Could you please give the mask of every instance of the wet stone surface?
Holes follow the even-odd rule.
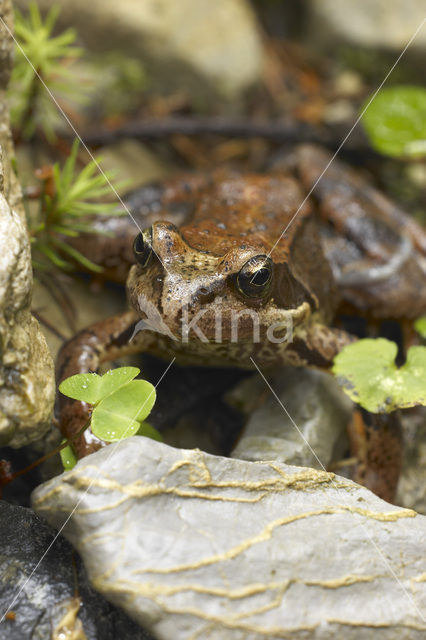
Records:
[[[55,531],[29,509],[11,505],[0,501],[0,618],[9,607],[13,615],[0,623],[0,640],[46,640],[51,637],[55,640],[61,640],[65,637],[75,640],[125,640],[152,640],[151,636],[145,632],[122,612],[114,607],[90,587],[82,563],[68,542],[61,536],[57,539],[32,576],[27,580],[37,563],[54,539]],[[76,586],[78,590],[81,606],[77,613],[85,635],[77,635],[78,621],[69,627],[75,631],[75,635],[60,636],[59,632],[61,619],[73,608]],[[22,587],[22,592],[17,600],[10,606],[15,596]]]
[[[82,459],[73,470],[42,485],[33,494],[33,507],[56,528],[73,512],[63,532],[82,556],[91,584],[108,599],[124,608],[131,617],[151,630],[159,640],[223,640],[265,640],[272,637],[331,640],[397,639],[418,640],[424,637],[426,626],[420,612],[426,607],[426,586],[424,570],[426,518],[410,510],[392,506],[353,482],[323,471],[274,463],[255,463],[209,455],[197,450],[181,450],[141,437],[134,437]]]
[[[31,314],[30,309],[33,282],[29,239],[25,219],[21,190],[12,166],[14,153],[5,93],[12,65],[13,43],[4,26],[0,25],[0,246],[0,446],[7,444],[17,447],[27,444],[41,437],[49,427],[54,395],[54,379],[53,362],[37,321]],[[12,24],[10,1],[2,0],[0,4],[0,15],[6,23]]]
[[[232,452],[232,457],[251,461],[274,460],[289,464],[313,467],[319,469],[326,468],[332,460],[341,457],[347,448],[346,428],[351,418],[352,402],[345,396],[332,376],[323,372],[305,369],[285,367],[270,377],[270,383],[279,400],[271,393],[264,381],[257,376],[244,381],[236,388],[228,394],[228,400],[248,414],[247,424],[236,446]],[[292,420],[286,414],[282,407],[286,408]]]

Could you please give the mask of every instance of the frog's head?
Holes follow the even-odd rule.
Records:
[[[300,325],[311,315],[313,300],[306,288],[292,273],[286,261],[275,264],[262,240],[234,238],[223,244],[223,235],[214,237],[214,220],[210,225],[204,221],[202,232],[210,242],[196,245],[193,225],[187,233],[168,222],[158,222],[138,235],[134,243],[134,252],[137,264],[131,268],[127,285],[130,303],[147,322],[146,328],[152,328],[182,341],[221,342],[263,342],[271,325],[274,337],[287,334],[295,324]]]

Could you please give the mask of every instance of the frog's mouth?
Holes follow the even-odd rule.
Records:
[[[138,333],[145,330],[164,335],[175,341],[179,341],[179,337],[173,333],[170,327],[168,326],[156,305],[149,300],[144,294],[138,294],[138,306],[137,310],[141,318],[136,324],[131,340]]]
[[[299,307],[288,310],[279,309],[273,305],[259,309],[250,309],[243,306],[236,310],[226,305],[226,301],[219,297],[215,298],[213,303],[199,307],[190,307],[181,306],[175,316],[162,315],[158,307],[144,294],[138,294],[138,311],[142,317],[135,327],[134,335],[140,331],[150,331],[164,336],[176,343],[187,344],[202,344],[245,345],[269,342],[273,344],[292,343],[293,333],[302,325],[308,324],[311,316],[311,307],[305,300]]]

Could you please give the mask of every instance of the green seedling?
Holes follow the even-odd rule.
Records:
[[[363,105],[362,110],[366,109],[362,117],[362,122],[371,144],[380,153],[391,157],[412,158],[426,157],[426,88],[414,86],[396,86],[386,89],[382,89],[368,107],[369,100]]]
[[[15,31],[17,42],[15,61],[9,90],[12,123],[20,132],[24,138],[31,138],[39,126],[50,141],[55,138],[54,124],[56,121],[56,107],[43,83],[60,103],[69,102],[82,102],[81,82],[69,72],[71,63],[81,56],[82,50],[74,45],[77,36],[72,28],[56,36],[52,35],[59,12],[59,7],[52,7],[43,21],[36,2],[31,2],[28,7],[28,15],[24,16],[19,10],[15,9]]]
[[[99,233],[91,223],[91,215],[120,215],[126,212],[112,202],[99,201],[111,195],[110,179],[114,176],[109,172],[104,174],[99,171],[98,164],[99,160],[92,160],[79,172],[76,167],[79,145],[77,138],[72,145],[71,153],[61,169],[58,164],[54,165],[50,174],[48,172],[40,197],[40,210],[36,221],[29,220],[30,235],[32,242],[33,264],[36,269],[45,270],[55,267],[65,270],[72,270],[76,263],[91,271],[99,272],[103,269],[94,263],[65,241],[66,237],[77,237],[81,232],[92,233]]]
[[[103,377],[95,373],[79,374],[69,377],[60,384],[59,389],[63,394],[74,399],[85,402],[93,406],[90,424],[92,432],[100,439],[109,442],[115,442],[134,435],[141,435],[162,441],[161,435],[156,429],[144,421],[151,411],[156,399],[155,387],[147,381],[134,379],[141,371],[135,367],[122,367],[108,371]],[[65,469],[73,468],[76,460],[72,447],[70,443],[60,452]]]
[[[347,346],[336,356],[332,370],[345,392],[353,401],[372,413],[389,413],[398,409],[408,408],[418,405],[426,405],[426,347],[420,346],[413,346],[408,350],[406,361],[401,367],[396,366],[397,345],[393,342],[383,338],[376,339],[363,339]]]

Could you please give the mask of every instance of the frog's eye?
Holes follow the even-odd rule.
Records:
[[[245,296],[256,298],[264,297],[268,293],[272,281],[273,269],[273,264],[271,259],[265,255],[260,255],[252,258],[245,263],[238,274],[236,279],[238,290]]]
[[[142,267],[146,267],[150,260],[153,252],[152,245],[152,237],[151,230],[144,230],[136,236],[133,245],[133,250],[136,260]]]

